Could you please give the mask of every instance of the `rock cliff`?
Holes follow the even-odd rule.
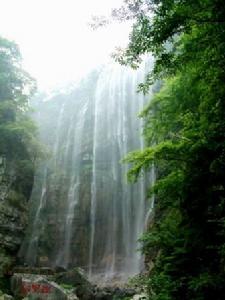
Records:
[[[15,262],[18,250],[22,242],[24,236],[25,228],[27,221],[27,208],[26,210],[27,202],[32,187],[33,177],[33,173],[31,168],[26,168],[21,161],[11,161],[2,156],[0,158],[0,289],[7,289],[7,277],[11,275],[11,269]]]

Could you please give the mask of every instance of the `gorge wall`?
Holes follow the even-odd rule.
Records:
[[[31,162],[27,160],[13,160],[6,156],[0,156],[0,289],[6,290],[8,283],[7,278],[11,273],[12,268],[16,262],[17,253],[22,243],[27,223],[27,217],[28,213],[27,208],[27,203],[31,192],[33,181],[33,169],[31,166]]]
[[[145,71],[145,63],[138,72],[116,65],[112,64],[93,72],[73,88],[49,97],[40,96],[36,100],[34,118],[39,127],[41,139],[49,153],[48,158],[40,163],[35,175],[35,180],[30,202],[30,219],[27,235],[20,252],[20,260],[30,265],[49,266],[69,268],[75,266],[82,266],[91,277],[100,273],[105,279],[119,274],[126,277],[138,273],[143,266],[143,260],[139,251],[137,241],[144,229],[145,218],[150,205],[146,200],[146,187],[152,179],[150,174],[144,176],[136,184],[127,184],[126,176],[129,166],[120,162],[129,151],[142,148],[144,144],[142,136],[142,122],[137,116],[142,109],[145,102],[144,96],[136,93],[138,83],[143,82]]]

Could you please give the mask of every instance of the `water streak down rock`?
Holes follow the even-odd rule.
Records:
[[[142,122],[137,116],[142,109],[145,101],[144,96],[136,93],[138,83],[144,81],[145,65],[137,72],[117,65],[109,65],[92,73],[71,91],[67,93],[60,93],[47,102],[40,98],[37,102],[34,117],[39,125],[41,138],[50,150],[51,154],[47,161],[42,162],[36,172],[34,187],[30,203],[31,207],[30,224],[26,239],[20,252],[23,261],[31,265],[42,265],[57,266],[68,268],[75,266],[82,266],[91,277],[101,273],[104,278],[110,278],[118,274],[128,276],[139,272],[143,262],[141,255],[137,250],[138,246],[137,240],[144,229],[145,217],[150,205],[146,203],[146,187],[151,176],[144,177],[135,184],[128,184],[126,178],[128,166],[120,162],[129,151],[143,148],[144,142],[142,136]]]

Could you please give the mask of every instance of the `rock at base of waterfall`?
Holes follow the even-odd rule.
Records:
[[[126,297],[131,297],[137,293],[134,289],[126,287],[124,283],[119,285],[115,280],[115,282],[111,281],[111,285],[109,284],[103,285],[99,285],[89,282],[84,272],[81,268],[75,268],[66,272],[59,273],[54,276],[54,281],[61,285],[70,286],[74,289],[77,296],[80,300],[104,300],[123,299]]]
[[[81,268],[74,268],[70,270],[57,273],[54,277],[54,281],[60,284],[66,284],[74,286],[80,285],[84,285],[90,284],[84,272]]]
[[[81,268],[75,268],[73,269],[65,272],[59,273],[54,276],[54,281],[61,285],[68,285],[74,288],[79,299],[86,300],[93,300],[94,298],[94,287],[88,280],[84,272]]]
[[[14,274],[11,280],[11,290],[15,297],[20,299],[26,297],[29,299],[36,300],[36,299],[45,300],[67,300],[70,298],[69,297],[65,290],[57,284],[55,282],[49,281],[46,277],[38,275],[26,274]]]
[[[98,288],[98,286],[95,290],[95,297],[92,299],[99,300],[105,300],[122,299],[126,299],[132,297],[136,292],[134,289],[125,287],[118,287],[106,286],[104,287]]]

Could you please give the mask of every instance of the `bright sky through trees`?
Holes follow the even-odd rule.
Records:
[[[15,41],[20,47],[24,60],[24,68],[34,77],[38,80],[38,84],[41,89],[47,89],[52,88],[56,85],[61,85],[79,78],[95,66],[106,62],[116,46],[123,46],[127,44],[129,29],[129,24],[117,24],[111,25],[93,32],[88,25],[92,15],[106,15],[110,13],[111,8],[119,6],[123,0],[91,0],[87,1],[67,0],[0,0],[1,9],[0,28],[0,35],[4,37]]]

